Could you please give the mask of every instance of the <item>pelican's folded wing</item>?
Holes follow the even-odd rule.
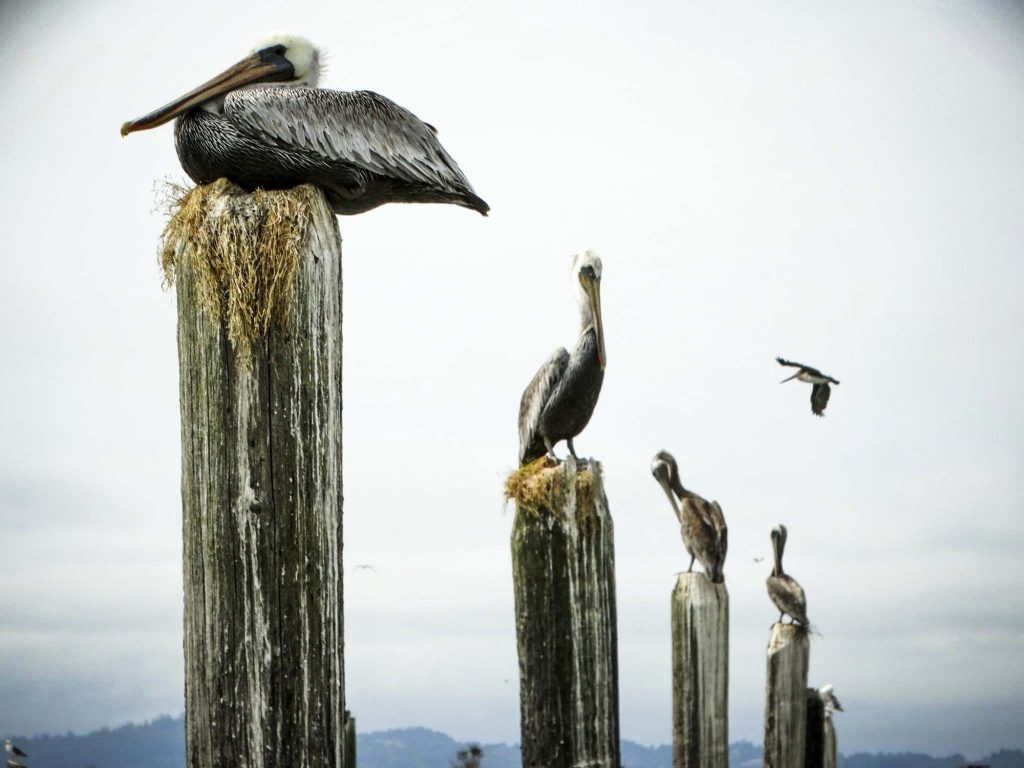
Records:
[[[224,112],[240,130],[283,148],[314,153],[330,160],[349,163],[371,172],[411,182],[437,186],[455,192],[474,191],[465,176],[437,139],[435,130],[407,110],[379,94],[367,91],[344,92],[315,88],[296,87],[292,88],[253,88],[234,91],[225,98]]]
[[[520,442],[519,459],[521,464],[542,456],[546,450],[539,432],[540,418],[544,408],[559,380],[563,377],[568,366],[570,354],[562,347],[557,349],[538,371],[524,391],[521,399],[519,415],[519,438]]]

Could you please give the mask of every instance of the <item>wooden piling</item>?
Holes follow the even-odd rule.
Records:
[[[571,458],[556,467],[542,467],[543,462],[522,469],[510,479],[509,492],[517,504],[511,540],[520,677],[522,765],[526,768],[620,768],[620,758],[613,527],[598,462],[577,462]],[[515,477],[521,481],[512,492]]]
[[[827,714],[824,719],[823,727],[822,750],[823,754],[822,763],[823,768],[837,768],[838,764],[837,743],[836,734],[833,721],[832,716]]]
[[[169,225],[178,306],[184,549],[184,623],[187,768],[345,768],[342,555],[341,243],[336,220],[319,191],[305,189],[247,194],[223,181],[191,192]],[[274,292],[289,299],[263,308],[278,312],[261,335],[247,343],[235,337],[225,306],[242,318],[259,314],[238,303]],[[275,273],[289,276],[290,284],[266,285],[265,262],[282,254],[262,253],[248,238],[297,250],[297,260]],[[249,251],[250,261],[231,262],[230,249]],[[248,281],[244,287],[223,278],[231,275]]]
[[[692,572],[679,574],[672,598],[673,740],[673,768],[728,768],[728,668],[729,602],[728,593],[724,583],[714,583],[703,573]]]
[[[806,696],[810,643],[807,630],[799,625],[778,623],[773,626],[767,651],[767,674],[764,749],[764,768],[804,768],[807,718]]]
[[[356,756],[357,752],[356,723],[356,719],[352,717],[350,712],[346,709],[345,714],[345,759],[343,764],[345,768],[356,768],[357,764]]]
[[[823,754],[824,722],[826,718],[824,703],[817,689],[813,688],[806,688],[806,718],[805,755],[804,764],[805,768],[823,768]]]

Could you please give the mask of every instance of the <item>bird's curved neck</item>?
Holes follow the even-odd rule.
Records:
[[[778,577],[784,575],[782,563],[783,547],[781,540],[775,539],[773,543],[774,557],[774,566],[773,575]]]

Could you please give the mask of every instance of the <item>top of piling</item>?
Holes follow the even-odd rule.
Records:
[[[166,205],[168,219],[161,239],[160,260],[166,286],[173,286],[183,258],[187,258],[198,288],[197,295],[203,309],[226,324],[230,342],[243,354],[275,324],[285,326],[290,315],[295,273],[316,218],[334,219],[320,189],[308,184],[284,190],[256,190],[249,193],[224,178],[210,184],[193,187],[168,186]]]

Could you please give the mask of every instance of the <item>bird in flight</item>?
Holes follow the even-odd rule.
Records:
[[[794,379],[812,384],[811,405],[813,415],[824,416],[824,411],[828,403],[831,391],[829,384],[841,384],[838,380],[824,374],[815,368],[778,357],[775,359],[781,366],[797,368],[797,372],[780,382],[784,383]]]

